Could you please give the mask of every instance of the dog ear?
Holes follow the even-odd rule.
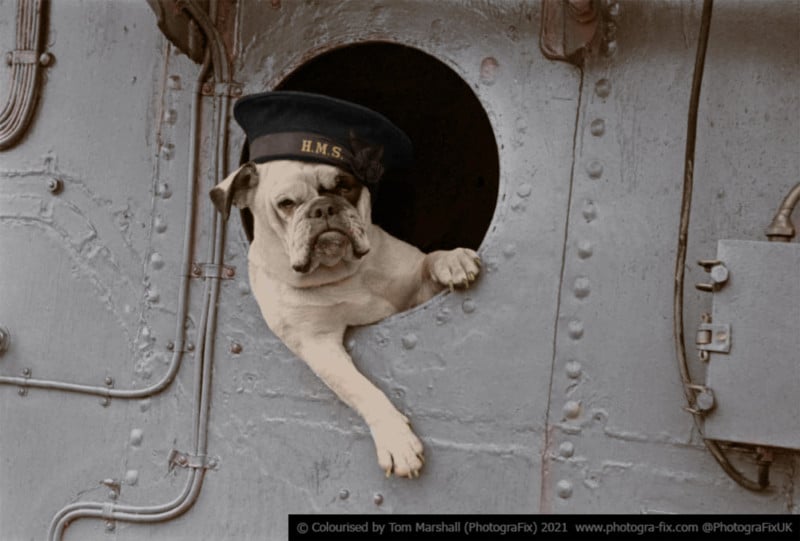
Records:
[[[216,208],[223,216],[224,220],[227,220],[230,214],[231,205],[234,204],[240,209],[247,206],[247,195],[249,191],[257,186],[259,175],[256,166],[254,162],[247,162],[227,177],[210,191],[209,195]]]
[[[365,186],[362,189],[358,200],[356,206],[359,216],[361,217],[365,224],[371,223],[371,214],[372,206],[370,190]]]

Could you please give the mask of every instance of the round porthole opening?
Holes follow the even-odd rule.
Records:
[[[458,247],[478,248],[487,232],[494,213],[498,193],[499,169],[497,145],[487,114],[470,87],[450,68],[432,56],[410,47],[391,43],[371,42],[343,47],[319,55],[301,65],[281,81],[275,90],[291,90],[319,93],[361,104],[383,114],[409,135],[414,147],[415,162],[412,169],[401,174],[389,171],[382,180],[373,205],[373,221],[395,236],[427,252]]]

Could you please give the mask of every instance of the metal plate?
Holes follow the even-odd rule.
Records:
[[[732,336],[730,354],[711,353],[706,382],[717,397],[717,408],[706,418],[705,429],[707,437],[721,440],[800,449],[800,313],[800,244],[773,243],[753,241],[721,240],[718,244],[718,257],[730,269],[731,277],[728,285],[714,295],[713,322],[730,324]]]

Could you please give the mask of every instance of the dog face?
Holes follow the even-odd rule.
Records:
[[[254,218],[254,243],[250,250],[262,251],[270,266],[281,265],[299,276],[309,275],[319,268],[354,267],[370,248],[368,227],[371,223],[371,205],[369,192],[354,176],[335,166],[290,160],[277,160],[261,164],[249,163],[242,166],[211,191],[211,199],[226,219],[232,205],[241,208],[250,208]],[[282,256],[275,255],[276,247],[282,247]]]

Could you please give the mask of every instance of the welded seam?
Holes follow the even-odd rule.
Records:
[[[544,443],[541,454],[540,496],[539,507],[541,512],[549,511],[543,508],[543,503],[547,501],[546,486],[548,467],[548,452],[550,445],[550,418],[553,395],[553,389],[557,356],[558,352],[559,323],[561,312],[562,298],[568,248],[569,232],[574,187],[574,183],[577,155],[577,148],[582,107],[584,80],[584,69],[579,66],[580,78],[578,92],[578,103],[575,117],[572,150],[572,161],[566,210],[567,208],[564,230],[559,280],[552,346],[552,354],[547,404],[544,422]]]

